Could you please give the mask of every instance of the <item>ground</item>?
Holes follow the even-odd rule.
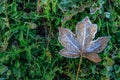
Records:
[[[99,54],[102,59],[102,61],[98,63],[94,63],[84,58],[82,60],[80,71],[78,76],[78,80],[120,80],[120,0],[68,0],[70,1],[64,0],[0,0],[0,80],[56,80],[75,80],[79,62],[79,58],[74,59],[68,58],[62,57],[64,56],[59,55],[59,51],[63,48],[61,44],[59,43],[58,38],[58,27],[63,27],[68,28],[73,32],[75,32],[75,27],[77,23],[87,16],[90,18],[91,22],[98,25],[98,31],[96,35],[95,39],[102,36],[111,36],[111,38],[106,48]],[[91,12],[90,9],[94,11]]]

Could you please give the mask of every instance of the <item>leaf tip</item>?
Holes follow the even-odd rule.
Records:
[[[95,53],[93,53],[83,56],[93,62],[97,63],[102,61],[102,60],[99,56],[99,55]]]
[[[86,23],[92,24],[91,21],[90,21],[88,16],[87,16],[81,21],[85,24],[88,24]]]
[[[61,27],[58,27],[59,32],[61,29]]]

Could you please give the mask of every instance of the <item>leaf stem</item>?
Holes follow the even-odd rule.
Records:
[[[82,62],[82,54],[81,54],[79,62],[78,68],[76,76],[76,80],[78,80],[79,70],[80,72],[80,66]]]

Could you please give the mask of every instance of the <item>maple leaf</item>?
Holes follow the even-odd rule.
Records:
[[[63,47],[64,45],[64,49],[61,50],[60,53],[62,56],[70,58],[75,58],[80,57],[81,53],[83,57],[89,59],[89,60],[94,62],[96,63],[101,61],[101,59],[97,53],[99,53],[104,50],[105,46],[106,47],[108,40],[109,42],[109,37],[105,36],[107,37],[100,37],[96,40],[93,40],[97,31],[97,26],[96,24],[92,24],[88,17],[84,17],[86,18],[84,19],[80,22],[77,23],[76,28],[76,34],[72,33],[69,29],[65,28],[61,28],[61,27],[58,28],[59,32],[59,38],[58,36],[59,41],[62,45]]]

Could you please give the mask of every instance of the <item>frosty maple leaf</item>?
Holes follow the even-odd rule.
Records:
[[[93,40],[97,31],[97,26],[96,24],[92,24],[88,17],[84,17],[86,18],[84,19],[80,22],[77,23],[76,28],[76,34],[73,34],[69,29],[65,28],[58,28],[59,30],[59,38],[58,36],[59,41],[62,45],[63,47],[64,45],[64,49],[61,50],[60,53],[62,56],[71,58],[75,58],[80,57],[81,53],[82,55],[82,56],[94,62],[96,62],[96,63],[101,61],[101,59],[97,53],[99,53],[104,50],[105,46],[106,47],[108,40],[109,42],[109,37],[105,36],[107,37],[100,37],[96,40]]]

